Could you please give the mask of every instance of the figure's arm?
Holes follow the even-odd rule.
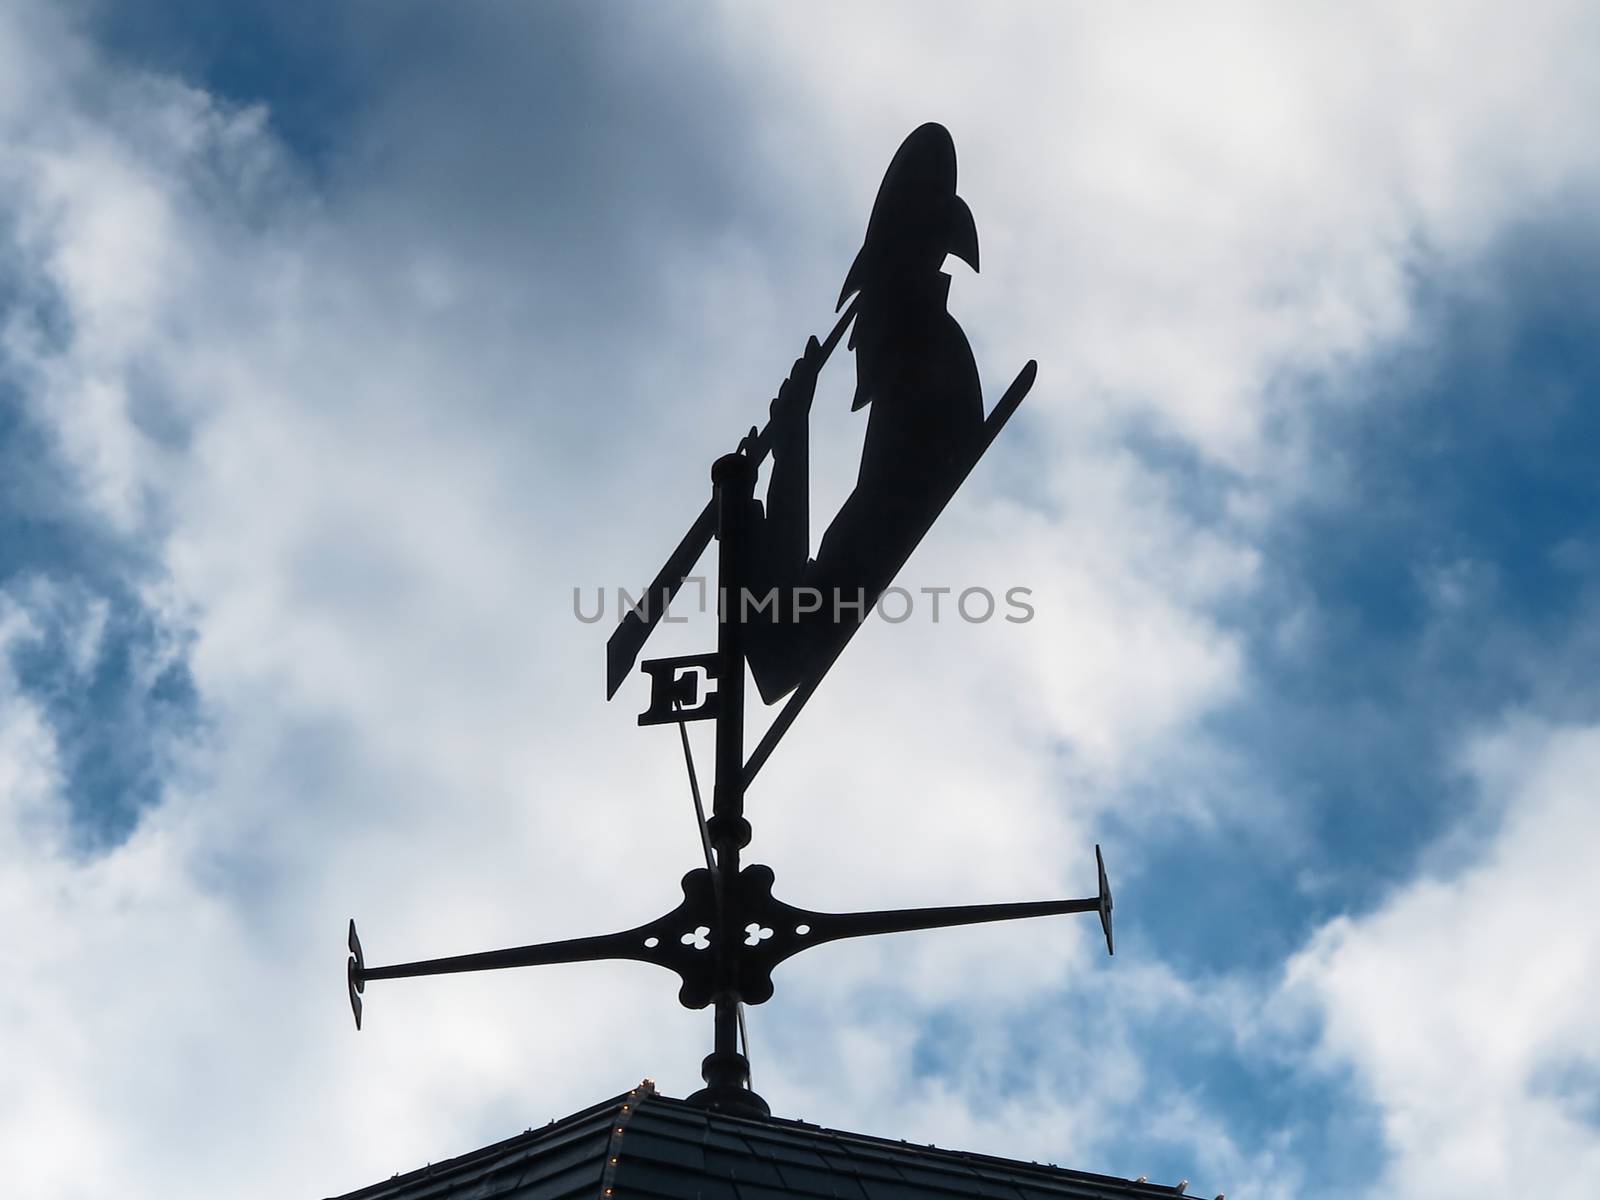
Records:
[[[771,410],[773,434],[772,443],[773,468],[767,497],[766,530],[769,561],[777,567],[783,586],[794,586],[809,556],[809,417],[818,372],[823,356],[819,343],[813,336],[774,399]]]

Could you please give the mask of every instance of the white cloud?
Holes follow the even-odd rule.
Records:
[[[1592,916],[1600,902],[1592,851],[1600,831],[1591,785],[1600,766],[1600,728],[1548,728],[1520,718],[1476,744],[1469,762],[1489,804],[1504,811],[1503,825],[1473,862],[1444,874],[1428,873],[1401,888],[1370,914],[1334,921],[1292,962],[1288,975],[1289,995],[1311,1002],[1325,1023],[1320,1051],[1332,1065],[1352,1064],[1381,1111],[1384,1134],[1393,1158],[1372,1194],[1443,1198],[1470,1190],[1569,1195],[1600,1166],[1594,1108],[1600,1083],[1600,1042],[1591,1002],[1600,982],[1600,951]]]

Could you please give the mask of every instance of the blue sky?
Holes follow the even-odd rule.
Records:
[[[1118,899],[1118,957],[1071,921],[834,947],[784,968],[774,1002],[751,1013],[757,1085],[781,1116],[1242,1195],[1444,1196],[1472,1188],[1563,1194],[1600,1164],[1600,1045],[1585,1001],[1599,984],[1592,784],[1600,758],[1600,505],[1593,72],[1597,23],[1582,5],[1304,9],[1235,5],[1220,17],[1013,4],[982,20],[956,5],[787,6],[349,5],[316,15],[267,5],[11,5],[0,23],[0,967],[0,1054],[17,1083],[0,1102],[0,1132],[29,1194],[332,1194],[505,1136],[653,1076],[673,1095],[692,1091],[708,1029],[644,969],[621,964],[374,987],[359,1038],[342,1006],[342,927],[355,914],[374,962],[602,931],[664,911],[697,852],[675,740],[635,727],[636,691],[602,702],[603,629],[572,619],[572,588],[639,586],[703,501],[707,464],[755,419],[809,332],[823,333],[884,166],[903,135],[930,118],[952,128],[984,270],[953,269],[952,296],[992,399],[1030,356],[1040,385],[905,573],[906,586],[1030,586],[1039,617],[1026,625],[911,622],[867,629],[752,793],[753,849],[794,904],[842,908],[1079,894],[1104,843]],[[817,399],[817,492],[843,496],[861,434],[836,369]],[[664,632],[662,653],[703,649],[708,627]]]

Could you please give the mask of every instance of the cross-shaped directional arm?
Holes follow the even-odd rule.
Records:
[[[704,1008],[716,995],[718,956],[731,957],[738,998],[753,1005],[765,1002],[773,994],[771,971],[783,961],[814,946],[848,938],[1074,913],[1098,912],[1109,954],[1112,950],[1112,898],[1100,849],[1096,847],[1099,895],[1081,899],[938,907],[839,914],[800,909],[773,898],[774,873],[768,866],[754,865],[741,871],[733,899],[737,919],[731,924],[744,933],[741,945],[715,945],[721,927],[712,873],[701,867],[683,877],[684,902],[661,918],[619,933],[534,944],[498,950],[367,968],[353,919],[349,925],[348,994],[357,1029],[361,1027],[364,989],[370,981],[532,966],[610,960],[640,961],[666,967],[680,977],[679,1001],[687,1008]]]

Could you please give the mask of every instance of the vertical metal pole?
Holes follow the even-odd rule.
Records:
[[[718,930],[717,945],[718,990],[715,1002],[715,1055],[720,1079],[706,1078],[707,1085],[729,1084],[743,1088],[748,1076],[737,1058],[737,1000],[733,948],[737,945],[735,896],[741,848],[749,842],[750,830],[744,818],[742,776],[745,661],[742,620],[747,509],[752,500],[755,474],[753,463],[745,455],[733,454],[718,460],[711,471],[718,514],[718,573],[719,591],[718,640],[720,712],[716,728],[713,816],[709,830],[717,861]]]
[[[738,1044],[738,993],[737,957],[742,936],[738,898],[740,851],[750,841],[751,829],[743,814],[744,704],[745,665],[742,597],[749,578],[745,563],[757,465],[749,456],[735,453],[719,459],[712,468],[719,548],[718,669],[719,714],[716,720],[715,779],[708,831],[715,857],[717,921],[713,942],[718,985],[714,998],[714,1048],[701,1067],[706,1087],[689,1098],[708,1107],[765,1115],[768,1106],[748,1089],[749,1065]]]

